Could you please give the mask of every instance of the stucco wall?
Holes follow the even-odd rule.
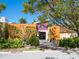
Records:
[[[49,28],[49,32],[48,37],[49,35],[49,40],[52,40],[54,37],[55,40],[59,40],[60,38],[60,27],[58,26],[52,26],[50,27]]]
[[[78,36],[77,33],[60,33],[60,39],[68,38],[77,37]]]

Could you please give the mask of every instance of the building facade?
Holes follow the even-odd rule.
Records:
[[[60,27],[58,26],[50,26],[49,28],[48,23],[44,23],[40,24],[41,23],[33,24],[13,24],[9,23],[10,26],[14,26],[18,29],[23,33],[25,33],[25,29],[29,28],[38,32],[38,34],[40,41],[43,41],[41,42],[45,41],[49,41],[53,39],[55,36],[55,39],[59,39],[60,37]],[[12,31],[11,32],[12,34]],[[55,34],[54,35],[54,33],[55,33]]]
[[[33,24],[14,24],[16,23],[13,24],[9,23],[10,26],[14,26],[18,29],[24,34],[26,33],[25,30],[26,29],[30,28],[28,29],[33,30],[34,30],[38,32],[37,36],[38,36],[41,42],[50,41],[54,40],[58,40],[62,39],[67,38],[77,37],[77,33],[74,31],[67,29],[67,28],[55,25],[51,26],[48,26],[48,23],[44,23],[40,24],[41,23]],[[13,32],[15,31],[11,31],[11,33]],[[27,34],[28,34],[28,33],[27,32]],[[27,35],[26,34],[26,36],[27,36]]]

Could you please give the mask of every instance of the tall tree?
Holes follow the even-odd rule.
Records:
[[[44,16],[46,15],[41,15],[43,16],[39,16],[38,19],[39,23],[44,23],[48,21],[46,17]]]
[[[47,15],[47,16],[53,24],[55,24],[65,26],[65,27],[75,31],[78,33],[78,37],[79,35],[79,0],[27,0],[29,1],[23,4],[24,8],[23,12],[25,13],[30,12],[32,13],[39,12],[43,14]]]
[[[22,18],[20,18],[19,23],[23,24],[27,23],[26,19]]]
[[[7,27],[7,24],[5,25],[5,22],[3,26],[3,23],[0,23],[0,29],[2,30],[0,31],[0,38],[2,39],[3,38],[3,39],[7,39],[8,38],[8,35],[5,34],[8,34],[8,27]],[[2,3],[0,3],[0,14],[2,11],[6,9],[6,5]],[[5,26],[4,25],[5,25]]]
[[[1,3],[0,3],[0,14],[4,9],[5,11],[6,5]]]
[[[8,39],[9,36],[8,25],[7,23],[4,23],[5,26],[4,27],[2,22],[0,22],[0,39]]]

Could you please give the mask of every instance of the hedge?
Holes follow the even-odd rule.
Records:
[[[78,47],[79,49],[79,38],[77,37],[75,38],[66,38],[62,40],[60,40],[59,45],[61,47],[65,47],[74,48]]]

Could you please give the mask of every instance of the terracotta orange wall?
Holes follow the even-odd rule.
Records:
[[[34,30],[36,30],[36,24],[9,24],[16,27],[19,29],[24,29],[26,26],[26,28],[30,28]]]
[[[49,27],[49,38],[51,39],[55,38],[57,40],[61,39],[60,38],[60,27],[58,26],[53,26]]]
[[[26,28],[33,29],[31,30],[36,30],[36,24],[8,24],[11,26],[15,26],[19,31],[19,36],[20,34],[20,33],[25,34],[26,30]],[[11,33],[13,33],[15,32],[10,30]],[[18,33],[17,32],[17,34],[18,34]]]
[[[51,37],[51,38],[55,37],[58,41],[60,38],[60,27],[58,26],[52,26],[48,27],[49,29],[49,31],[50,31],[51,29],[51,33],[49,32],[49,35],[48,34],[49,38]],[[24,28],[27,28],[25,27],[35,30],[37,30],[36,25],[37,24],[9,24],[16,27],[18,28],[18,29],[23,31],[24,33]],[[53,36],[53,31],[55,34]]]

